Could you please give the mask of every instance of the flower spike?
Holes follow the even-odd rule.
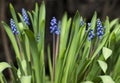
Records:
[[[30,25],[28,16],[25,9],[23,7],[22,9],[22,14],[24,22],[28,25]]]
[[[10,22],[11,29],[14,34],[18,34],[19,32],[17,29],[17,28],[13,19],[11,17]]]
[[[101,22],[100,19],[97,19],[97,34],[99,39],[101,39],[104,33],[103,31],[103,27]]]
[[[54,35],[54,33],[58,35],[60,34],[60,31],[58,27],[56,18],[54,17],[53,17],[50,23],[51,27],[50,25],[50,33],[53,33]]]

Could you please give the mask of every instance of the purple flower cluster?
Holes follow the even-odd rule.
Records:
[[[104,33],[103,31],[103,27],[101,22],[100,19],[97,19],[97,34],[99,39],[101,39]]]
[[[16,27],[16,26],[14,21],[11,17],[10,22],[11,29],[14,34],[18,34],[19,32]]]
[[[28,16],[25,9],[23,7],[22,9],[22,14],[24,22],[28,25],[30,25]]]
[[[91,41],[94,37],[95,35],[92,29],[91,28],[88,34],[88,40]]]
[[[57,21],[55,17],[53,17],[50,23],[51,27],[50,25],[50,33],[52,33],[58,35],[60,34],[60,31],[58,27]]]

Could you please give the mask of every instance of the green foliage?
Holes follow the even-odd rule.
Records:
[[[5,62],[1,62],[0,65],[0,73],[2,73],[4,69],[12,67],[7,63]]]
[[[46,13],[45,4],[43,1],[40,7],[39,7],[38,3],[36,3],[35,8],[36,9],[31,12],[27,11],[27,12],[29,16],[33,31],[29,28],[29,24],[28,26],[24,21],[24,19],[20,13],[16,14],[16,13],[11,3],[10,6],[10,10],[16,26],[19,31],[19,33],[17,34],[13,34],[11,30],[9,25],[2,21],[2,23],[7,34],[10,40],[12,45],[15,52],[18,68],[11,64],[10,65],[4,62],[0,62],[0,81],[1,83],[5,83],[6,79],[3,74],[3,70],[7,69],[5,68],[10,68],[12,71],[12,83],[66,83],[102,83],[100,82],[107,83],[119,83],[120,81],[120,56],[119,58],[120,50],[120,46],[119,48],[120,42],[120,31],[120,26],[118,18],[110,22],[108,17],[106,17],[106,20],[102,22],[102,24],[105,28],[104,29],[104,34],[100,40],[96,34],[97,32],[97,12],[95,12],[91,20],[91,25],[88,29],[87,23],[86,23],[83,18],[84,25],[80,25],[82,16],[81,17],[78,11],[77,11],[73,19],[72,18],[68,18],[67,13],[65,13],[61,21],[60,30],[60,35],[57,35],[53,34],[53,39],[54,37],[56,42],[53,41],[53,45],[56,44],[55,48],[53,47],[54,50],[51,49],[50,45],[46,45],[47,49],[47,54],[46,56],[45,53],[45,48],[44,44],[45,40],[45,25]],[[47,55],[48,59],[49,70],[50,74],[46,76],[45,68],[46,70],[45,65],[46,65],[44,59]],[[88,40],[90,29],[92,29],[95,34],[95,35],[94,39],[90,40]],[[52,63],[52,61],[51,57],[53,58],[54,57],[56,61]],[[18,20],[17,15],[18,15],[20,19],[20,23]],[[55,69],[54,71],[53,64],[55,64]],[[56,53],[51,53],[51,51],[53,51]],[[52,56],[54,54],[57,56]]]

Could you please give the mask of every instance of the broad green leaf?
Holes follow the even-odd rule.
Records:
[[[104,73],[106,73],[107,67],[107,63],[101,60],[98,60],[98,62],[100,66]]]
[[[20,80],[21,80],[21,83],[31,83],[31,76],[22,76]]]
[[[8,63],[4,62],[0,62],[0,73],[2,73],[6,68],[10,68],[11,67]]]
[[[99,76],[101,79],[103,83],[115,83],[112,78],[108,75],[102,75],[104,76]]]
[[[102,52],[105,59],[106,60],[111,56],[112,52],[113,51],[108,48],[104,47],[103,46]]]

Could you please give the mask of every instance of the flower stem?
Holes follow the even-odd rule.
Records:
[[[18,35],[15,35],[17,42],[18,46],[20,50],[21,59],[21,61],[23,57],[22,54],[23,54],[22,49],[20,42],[18,38]]]
[[[55,71],[56,59],[56,53],[55,48],[56,50],[55,43],[55,34],[53,34],[53,72],[52,79],[52,83],[54,83],[55,75]]]
[[[57,60],[58,53],[59,47],[59,35],[57,35],[56,44],[56,53],[55,51],[56,55],[55,53],[56,57],[56,60]],[[55,61],[55,62],[56,62],[56,61]]]

